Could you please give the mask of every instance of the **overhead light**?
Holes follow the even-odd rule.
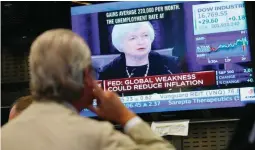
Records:
[[[85,5],[91,5],[91,3],[79,1],[71,1],[74,3]]]
[[[8,7],[9,7],[13,5],[10,3],[8,3],[3,6]]]

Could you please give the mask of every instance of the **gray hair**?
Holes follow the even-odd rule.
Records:
[[[119,24],[114,26],[112,32],[112,43],[115,48],[119,51],[122,52],[122,46],[123,38],[130,32],[137,30],[139,27],[144,26],[148,28],[149,32],[149,36],[152,42],[154,40],[155,36],[155,32],[153,28],[153,27],[149,21],[144,21],[146,22],[140,22],[124,24]]]
[[[35,39],[31,47],[29,58],[30,76],[31,77],[30,81],[31,95],[38,97],[47,97],[65,100],[75,100],[74,95],[81,95],[81,88],[83,88],[83,73],[84,69],[91,65],[91,55],[90,50],[88,46],[81,37],[69,30],[63,29],[53,29],[45,32]]]

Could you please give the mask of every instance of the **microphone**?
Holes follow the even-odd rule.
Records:
[[[168,67],[169,66],[164,65],[164,66],[168,73],[173,74]]]
[[[164,65],[164,67],[167,71],[169,73],[172,75],[173,74],[170,70],[168,66]],[[181,89],[182,88],[179,88],[179,92],[182,92]],[[170,92],[172,89],[169,89]]]

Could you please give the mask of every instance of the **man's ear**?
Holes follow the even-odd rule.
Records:
[[[93,83],[92,70],[90,68],[86,68],[84,71],[84,85],[88,87],[93,87]]]
[[[11,120],[20,114],[19,113],[19,112],[16,111],[16,106],[14,105],[11,109],[9,115],[9,120]]]

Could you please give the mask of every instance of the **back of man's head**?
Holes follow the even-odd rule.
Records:
[[[10,111],[9,117],[9,121],[10,120],[14,118],[18,115],[28,107],[30,106],[30,103],[31,105],[33,101],[33,97],[31,96],[26,96],[22,97],[18,99],[15,102],[12,107]]]
[[[69,30],[65,29],[53,29],[45,32],[35,39],[31,47],[29,58],[30,74],[31,79],[30,82],[30,86],[32,95],[35,96],[37,101],[43,100],[45,99],[49,100],[62,101],[72,101],[80,98],[83,91],[83,86],[84,70],[90,67],[91,63],[91,56],[90,49],[82,38],[76,34]]]

